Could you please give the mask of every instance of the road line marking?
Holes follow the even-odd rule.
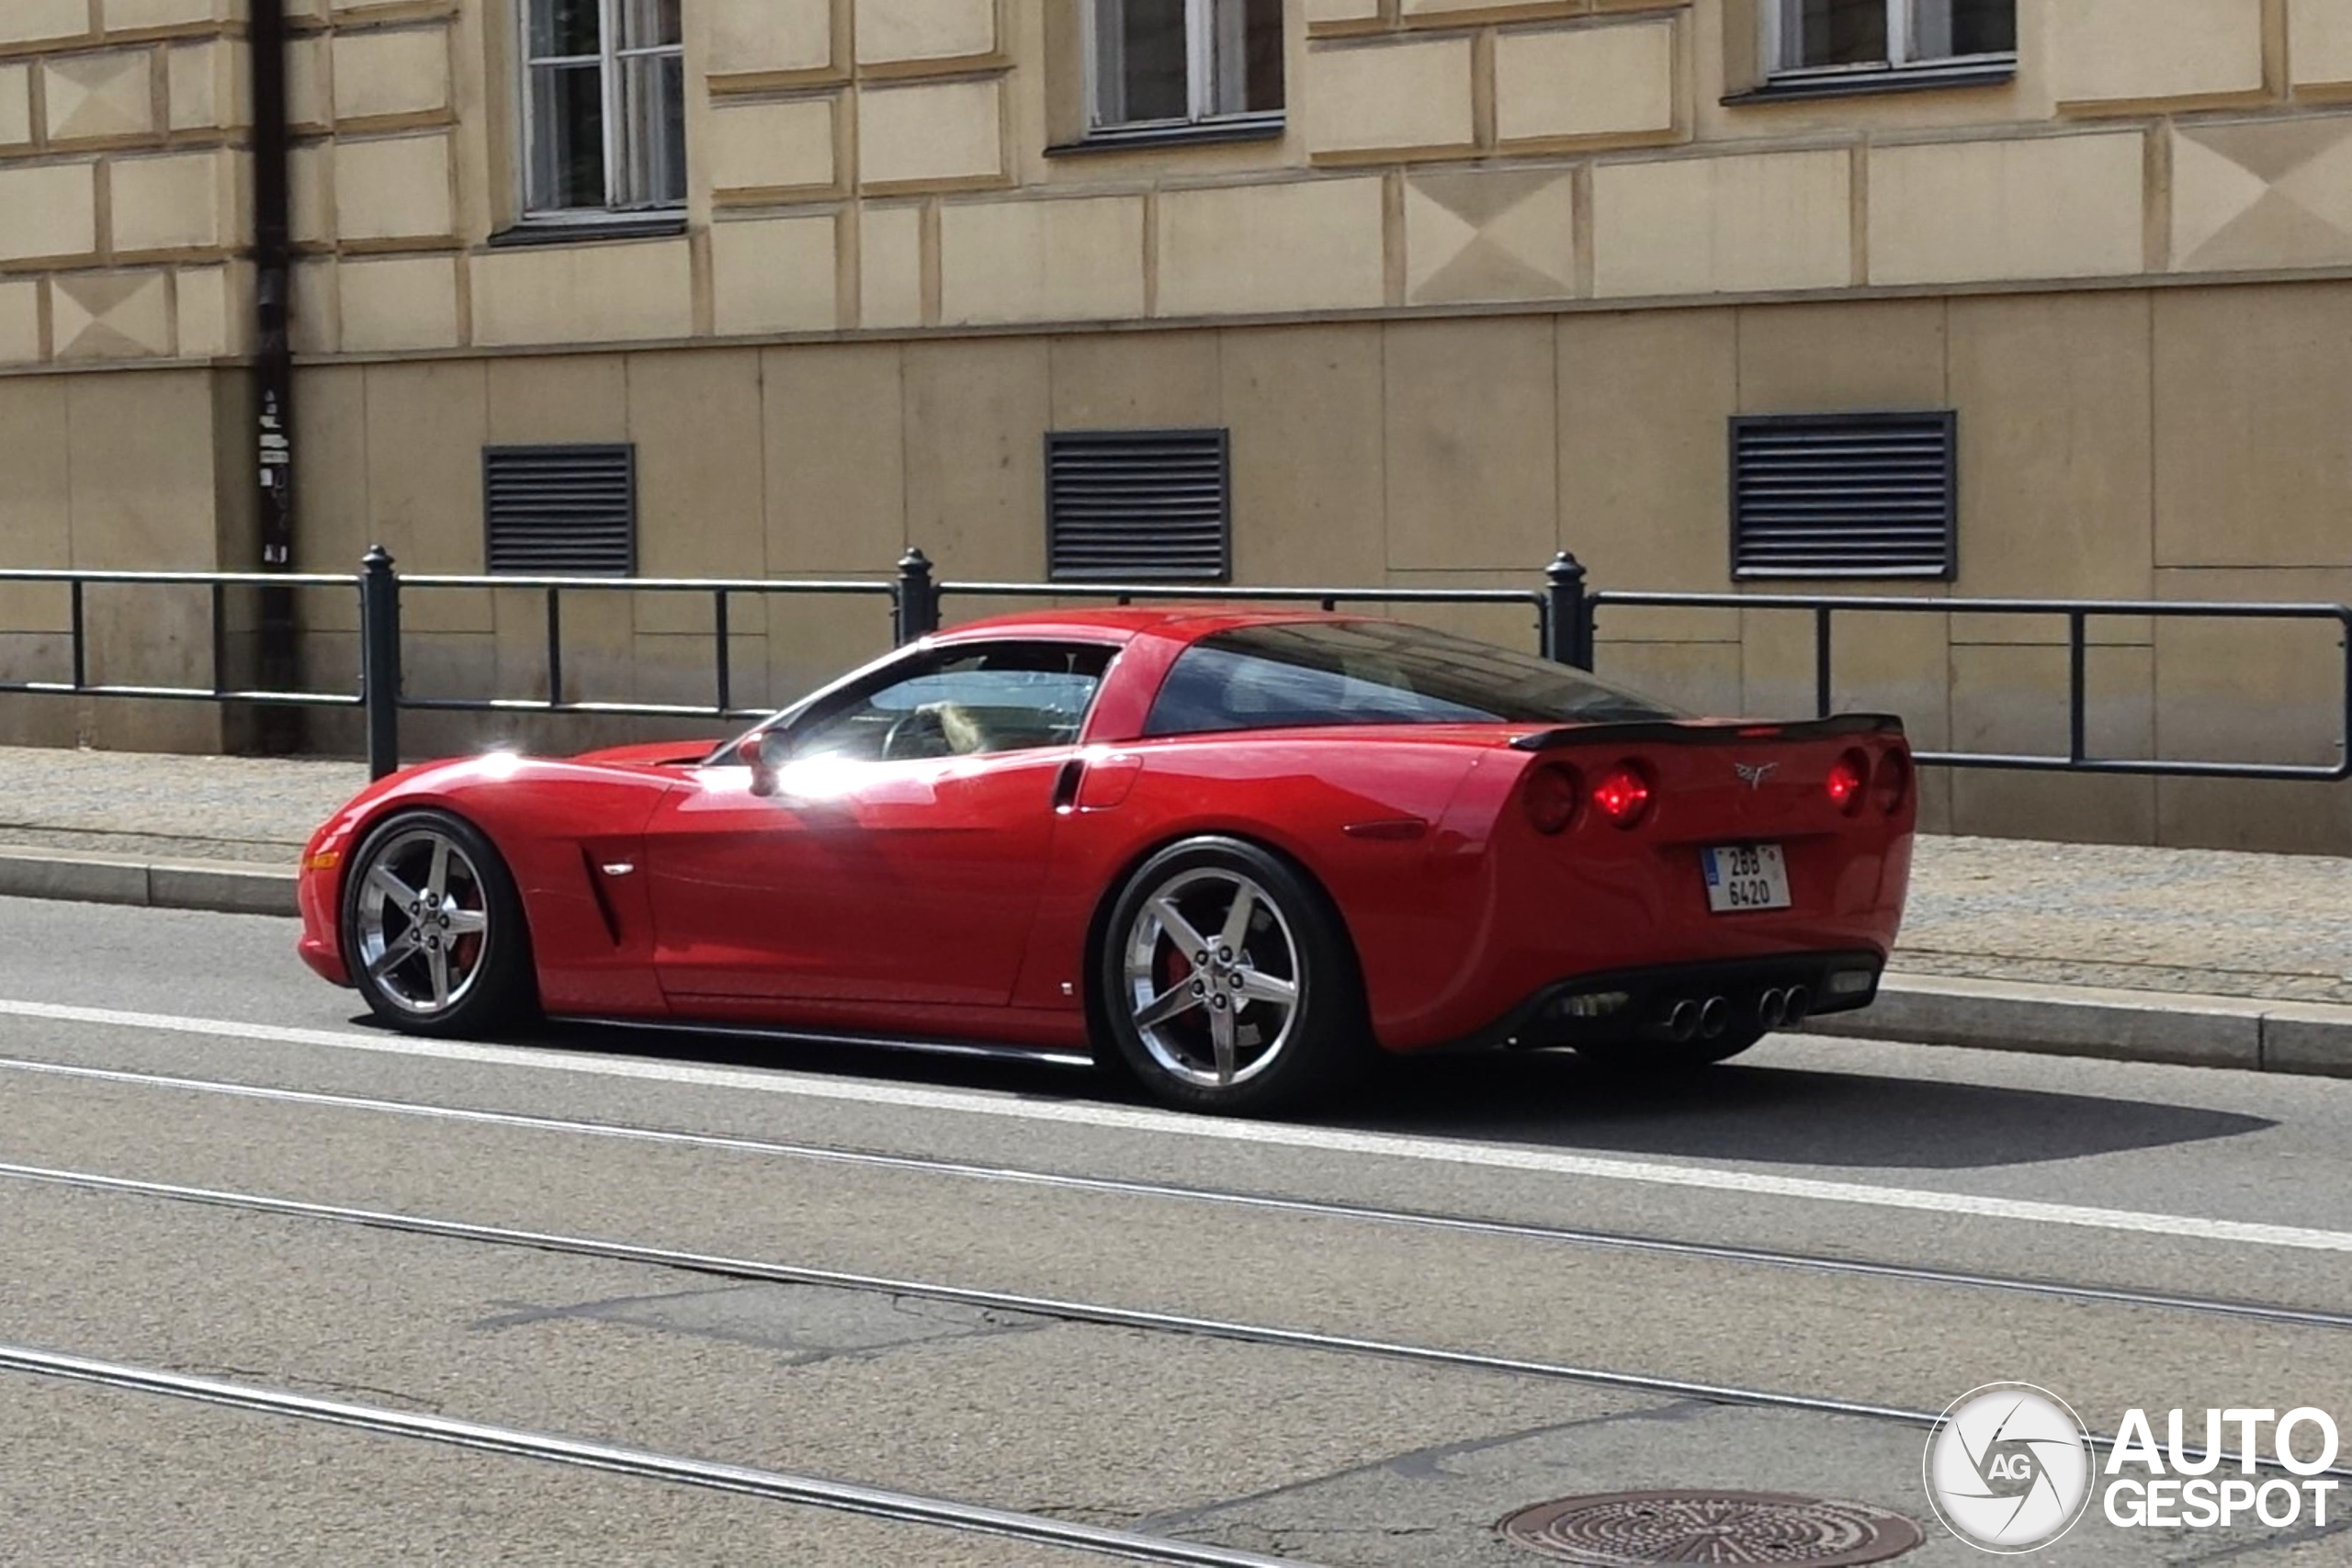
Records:
[[[1996,1290],[2047,1297],[2256,1319],[2335,1329],[2352,1328],[2352,1314],[2027,1278],[1998,1276],[1486,1218],[953,1160],[919,1156],[381,1099],[0,1056],[0,1070],[128,1086],[547,1133],[561,1136],[604,1137],[891,1171],[1104,1195],[1163,1200],[1569,1246],[1581,1246],[1956,1288]],[[0,1163],[0,1177],[22,1171]]]
[[[702,1087],[737,1089],[799,1098],[1408,1161],[1687,1189],[2305,1251],[2352,1254],[2352,1232],[1778,1175],[1724,1168],[1582,1155],[1532,1147],[1315,1126],[1217,1119],[1135,1107],[1029,1100],[981,1092],[837,1079],[782,1071],[763,1071],[175,1016],[0,998],[2,1016]]]
[[[507,1455],[874,1517],[1023,1540],[1136,1561],[1208,1568],[1312,1568],[1256,1553],[822,1478],[699,1460],[437,1416],[318,1398],[306,1394],[0,1343],[0,1371],[51,1377]]]

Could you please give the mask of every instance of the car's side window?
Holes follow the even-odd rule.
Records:
[[[1566,665],[1422,627],[1374,622],[1311,621],[1247,626],[1208,636],[1186,649],[1172,664],[1146,721],[1144,734],[1154,737],[1284,728],[1445,723],[1571,723],[1671,717],[1674,711]]]
[[[1075,743],[1114,649],[1096,645],[1021,642],[948,649],[893,675],[888,682],[794,728],[791,751],[796,760],[822,757],[871,761],[1004,752]]]

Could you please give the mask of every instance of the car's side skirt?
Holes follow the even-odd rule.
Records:
[[[899,1036],[775,1025],[706,1021],[674,1018],[632,1019],[576,1015],[553,1015],[548,1021],[603,1028],[768,1042],[781,1044],[826,1045],[917,1053],[929,1055],[1025,1062],[1069,1067],[1092,1066],[1091,1056],[1052,1047],[912,1036]]]

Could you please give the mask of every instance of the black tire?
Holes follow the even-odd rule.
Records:
[[[1157,852],[1133,874],[1113,902],[1097,956],[1094,1000],[1120,1065],[1154,1098],[1179,1110],[1265,1115],[1335,1093],[1369,1042],[1362,979],[1340,917],[1321,890],[1290,862],[1257,845],[1232,838],[1200,836]],[[1193,923],[1222,908],[1228,918],[1245,887],[1252,903],[1241,942],[1228,950],[1221,940],[1227,927],[1206,932]],[[1204,970],[1151,907],[1164,897],[1205,945],[1210,964]],[[1148,1024],[1140,990],[1147,987],[1178,1010]],[[1230,1081],[1217,1082],[1216,1043],[1220,1030],[1228,1030]],[[1274,993],[1290,985],[1295,1000],[1283,1004]]]
[[[537,1012],[536,977],[526,915],[511,873],[489,839],[465,819],[445,811],[426,809],[399,812],[372,829],[349,863],[343,894],[342,933],[344,954],[354,985],[377,1018],[405,1032],[433,1036],[494,1035],[527,1023]],[[406,903],[375,878],[379,867],[408,895],[425,895],[435,864],[443,866],[442,905],[424,908],[424,898]],[[436,843],[448,846],[447,861],[435,860]],[[436,975],[447,1003],[435,1002]]]
[[[1689,1041],[1621,1041],[1577,1045],[1577,1055],[1612,1072],[1627,1076],[1660,1077],[1701,1069],[1734,1058],[1759,1043],[1769,1031],[1758,1026],[1730,1029],[1713,1039],[1694,1038]]]

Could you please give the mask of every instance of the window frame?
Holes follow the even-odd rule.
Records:
[[[1111,85],[1105,74],[1102,8],[1109,0],[1082,0],[1080,6],[1084,104],[1083,143],[1236,139],[1281,135],[1286,127],[1289,89],[1288,61],[1284,60],[1283,105],[1277,108],[1220,113],[1215,109],[1216,54],[1214,0],[1185,0],[1187,114],[1180,118],[1135,119],[1108,118],[1104,97]]]
[[[1883,0],[1887,15],[1887,56],[1886,60],[1816,66],[1785,64],[1792,37],[1787,21],[1791,0],[1758,0],[1757,27],[1761,80],[1765,91],[1813,88],[1828,91],[1882,84],[2003,81],[2014,76],[2018,61],[2017,50],[1928,56],[1914,55],[1913,0]]]
[[[678,58],[684,95],[684,28],[678,43],[622,48],[624,0],[598,0],[599,47],[595,55],[535,55],[532,45],[533,24],[539,9],[553,0],[520,0],[514,11],[516,41],[520,222],[534,228],[604,228],[638,222],[652,228],[676,223],[685,212],[689,193],[683,188],[674,200],[636,201],[626,199],[634,138],[626,123],[625,78],[628,62]],[[542,205],[547,193],[538,187],[537,72],[548,67],[578,68],[594,62],[598,72],[602,113],[605,204],[597,207],[561,207]],[[684,142],[684,126],[682,115],[680,137]]]

